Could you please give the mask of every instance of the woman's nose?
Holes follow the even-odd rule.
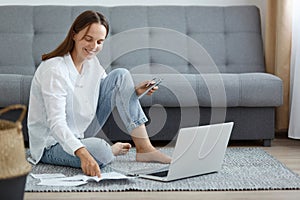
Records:
[[[98,43],[96,42],[92,42],[90,45],[92,49],[96,49],[98,47]]]

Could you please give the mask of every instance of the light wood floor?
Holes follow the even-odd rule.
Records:
[[[105,193],[97,192],[73,193],[25,193],[24,199],[29,200],[58,200],[62,199],[79,200],[94,200],[98,199],[113,200],[119,199],[126,200],[144,199],[142,200],[159,199],[187,199],[192,200],[196,199],[225,200],[245,199],[250,200],[265,199],[280,200],[284,199],[295,200],[300,200],[300,190],[279,190],[275,191],[269,190],[271,191],[253,191],[221,192],[110,192]],[[273,140],[272,147],[262,147],[268,152],[296,173],[300,174],[300,140],[292,140],[281,136]],[[241,142],[235,143],[235,142],[229,145],[232,146],[261,146],[257,142]]]

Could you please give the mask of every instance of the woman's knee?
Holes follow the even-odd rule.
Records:
[[[120,83],[126,81],[132,81],[131,75],[129,71],[130,70],[128,70],[124,68],[119,68],[115,69],[110,72],[112,76],[116,79],[117,83]]]
[[[82,140],[82,142],[86,147],[90,153],[96,160],[99,164],[100,166],[103,165],[109,164],[114,158],[111,147],[105,140],[98,138],[92,137],[94,138],[89,138]]]
[[[118,76],[122,76],[130,74],[129,70],[125,68],[117,68],[113,70],[109,73],[111,73]]]

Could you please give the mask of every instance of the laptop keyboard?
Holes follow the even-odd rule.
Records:
[[[168,174],[169,170],[165,170],[167,171],[162,171],[154,173],[148,174],[150,175],[160,177],[166,177]]]

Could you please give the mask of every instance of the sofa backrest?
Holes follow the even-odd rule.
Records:
[[[194,43],[204,48],[217,66],[220,72],[225,73],[265,72],[259,8],[252,6],[215,7],[197,6],[120,6],[112,7],[90,6],[0,6],[0,13],[1,22],[0,31],[0,44],[1,48],[0,59],[0,74],[22,74],[29,75],[33,73],[41,61],[41,55],[52,50],[64,39],[72,22],[82,11],[90,9],[103,13],[109,20],[111,29],[104,48],[104,52],[99,54],[100,61],[108,70],[119,67],[125,67],[131,70],[137,69],[136,73],[140,73],[138,69],[143,73],[162,73],[164,68],[173,68],[175,73],[197,73],[197,67],[202,65],[209,65],[197,51],[189,43]],[[161,27],[159,28],[144,28],[146,27]],[[211,66],[205,66],[207,70]],[[165,48],[156,48],[161,46]]]

